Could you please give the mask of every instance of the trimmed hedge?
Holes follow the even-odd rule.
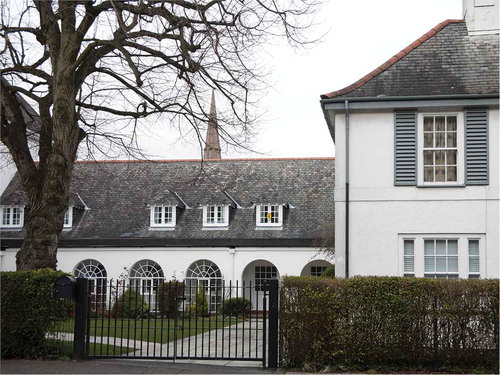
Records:
[[[287,277],[282,282],[280,306],[281,359],[284,366],[318,368],[322,366],[336,366],[341,369],[391,368],[396,369],[484,369],[498,373],[499,353],[499,280],[441,280],[389,277],[357,277],[350,279],[332,279],[312,277]]]
[[[54,283],[57,278],[68,274],[50,269],[42,269],[32,271],[0,272],[1,282],[1,358],[26,358],[33,359],[50,356],[60,355],[54,350],[58,350],[45,338],[55,321],[67,319],[68,309],[72,306],[71,301],[54,299]]]
[[[150,311],[150,306],[144,301],[142,296],[136,289],[130,288],[117,298],[112,308],[112,316],[115,318],[138,319],[144,319],[148,318]]]
[[[222,308],[222,312],[223,316],[245,317],[249,316],[252,309],[252,305],[251,301],[245,298],[241,297],[234,297],[228,299],[224,301]]]

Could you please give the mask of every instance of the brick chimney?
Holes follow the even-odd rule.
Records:
[[[210,112],[209,117],[209,121],[205,143],[204,153],[203,158],[204,160],[211,159],[221,159],[221,150],[218,129],[217,117],[214,90],[212,93]]]
[[[499,34],[499,0],[463,0],[463,17],[466,22],[468,31],[470,35]]]

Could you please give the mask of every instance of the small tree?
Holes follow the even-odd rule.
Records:
[[[251,311],[252,307],[251,301],[245,298],[241,297],[236,297],[234,298],[230,298],[224,301],[222,311],[224,316],[236,316],[245,317],[249,315]]]
[[[200,285],[197,290],[194,303],[190,306],[188,311],[190,317],[205,317],[209,315],[209,307],[208,300],[204,286]]]
[[[150,309],[149,305],[145,302],[139,292],[132,288],[130,288],[123,293],[116,301],[112,309],[112,313],[115,318],[140,319],[147,318],[149,315]]]
[[[161,317],[165,318],[174,319],[178,314],[182,296],[183,296],[184,287],[184,283],[176,281],[169,281],[159,284],[157,287],[157,308],[160,313]]]

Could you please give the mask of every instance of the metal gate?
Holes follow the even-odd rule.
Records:
[[[157,279],[131,283],[110,281],[96,289],[95,285],[84,279],[78,279],[75,322],[75,356],[83,358],[180,359],[197,359],[261,361],[265,367],[277,367],[277,314],[278,280],[272,280],[265,286],[248,283],[238,284],[226,283],[222,280],[187,284]]]

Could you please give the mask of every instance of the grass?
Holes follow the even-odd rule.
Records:
[[[149,342],[165,343],[210,331],[215,329],[229,326],[236,323],[236,319],[227,317],[223,319],[219,316],[213,316],[213,317],[179,320],[154,318],[146,319],[137,319],[91,318],[90,323],[90,336],[111,337],[110,343],[114,342],[113,338],[121,338],[127,340],[137,340]],[[54,330],[60,332],[73,332],[73,319],[58,324]]]
[[[105,353],[109,355],[118,355],[130,353],[136,350],[132,348],[96,343],[89,343],[89,354],[94,355],[101,353]],[[47,344],[52,348],[57,349],[61,356],[71,357],[73,353],[73,341],[61,341],[50,339]]]

